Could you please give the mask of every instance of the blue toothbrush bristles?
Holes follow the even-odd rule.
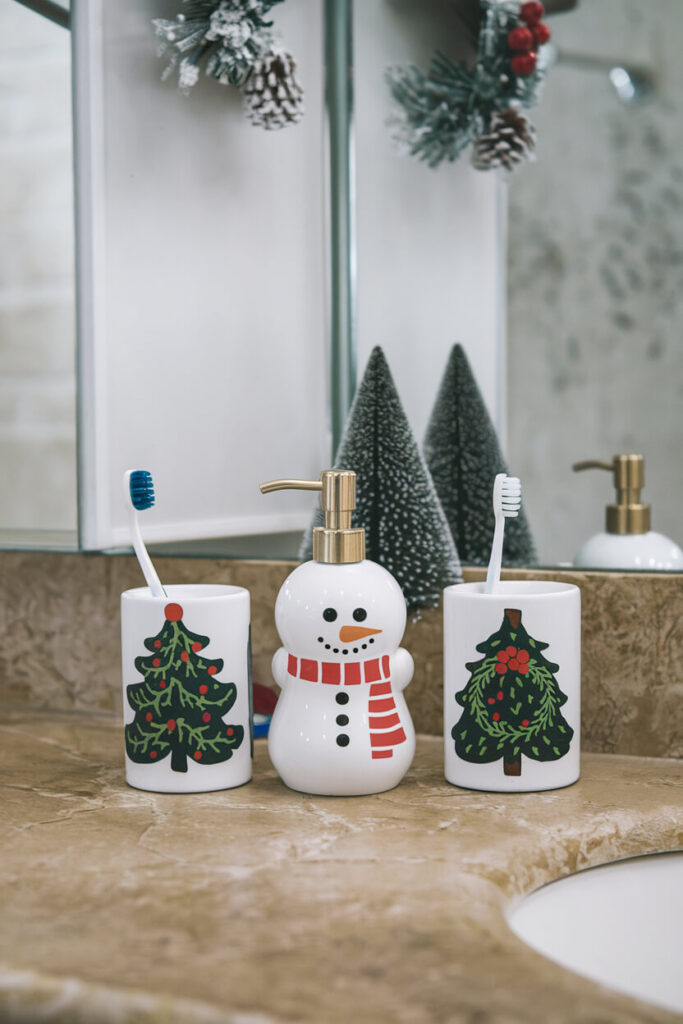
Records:
[[[140,470],[131,472],[129,483],[130,494],[132,503],[136,510],[141,511],[151,508],[155,501],[152,474],[147,471]]]

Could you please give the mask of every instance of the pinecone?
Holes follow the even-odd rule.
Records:
[[[245,105],[245,114],[252,124],[270,130],[277,129],[299,122],[303,115],[303,91],[295,76],[296,64],[291,55],[282,50],[270,53],[256,61],[244,87]]]
[[[533,159],[533,152],[535,144],[535,129],[527,119],[511,107],[493,116],[489,133],[473,140],[472,163],[477,170],[486,170],[502,166],[509,172],[525,159]]]

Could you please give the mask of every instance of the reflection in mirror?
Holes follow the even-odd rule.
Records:
[[[0,541],[6,546],[76,547],[77,539],[75,375],[75,325],[70,32],[16,2],[5,2],[0,7],[0,201],[3,228],[0,240],[0,429]]]
[[[652,528],[682,544],[680,505],[683,498],[682,422],[683,350],[680,342],[683,313],[683,73],[679,54],[683,40],[683,5],[677,0],[592,0],[551,21],[557,58],[547,78],[543,100],[534,115],[538,133],[537,162],[514,174],[509,191],[508,284],[508,419],[510,463],[524,481],[527,504],[542,562],[569,561],[592,535],[604,530],[605,506],[615,500],[611,478],[605,473],[572,474],[572,464],[589,458],[610,462],[616,454],[637,453],[645,455],[644,501],[652,505]]]

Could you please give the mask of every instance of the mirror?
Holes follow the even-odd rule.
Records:
[[[523,480],[526,506],[542,565],[568,563],[582,542],[603,528],[604,507],[614,496],[606,474],[573,476],[571,463],[636,450],[646,456],[646,500],[653,505],[653,528],[680,542],[678,504],[683,484],[678,448],[683,359],[676,331],[680,305],[683,138],[678,128],[678,43],[683,37],[683,9],[667,0],[548,1],[547,7],[570,9],[550,19],[554,57],[541,103],[531,113],[538,130],[537,158],[506,179],[472,169],[467,154],[432,170],[397,146],[386,69],[413,64],[424,69],[439,49],[456,61],[471,58],[477,30],[478,0],[304,0],[276,5],[277,23],[297,56],[308,110],[302,123],[283,132],[259,132],[244,123],[237,97],[204,76],[188,99],[162,78],[150,21],[178,14],[177,0],[95,0],[73,6],[80,274],[80,437],[76,440],[70,34],[21,4],[2,8],[6,186],[0,305],[4,403],[0,459],[8,482],[0,507],[0,542],[73,547],[77,537],[77,447],[81,538],[90,549],[127,544],[117,488],[121,470],[151,452],[158,494],[179,494],[178,508],[151,512],[145,535],[163,551],[241,557],[296,557],[301,529],[309,518],[307,499],[295,497],[276,522],[251,489],[252,482],[291,471],[309,477],[330,460],[353,386],[375,344],[383,345],[415,434],[421,442],[451,345],[462,342],[511,467]],[[180,413],[170,425],[157,415],[170,392]],[[180,400],[188,378],[200,399],[189,409]],[[200,515],[187,497],[212,487]],[[188,337],[195,366],[175,376],[187,353]],[[177,465],[190,466],[178,487]]]
[[[75,549],[77,542],[75,308],[70,34],[64,28],[13,1],[0,5],[0,155],[2,230],[0,241],[0,478],[0,544]]]

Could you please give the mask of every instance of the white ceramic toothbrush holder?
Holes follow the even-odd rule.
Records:
[[[453,785],[476,790],[507,792],[541,791],[564,787],[578,781],[580,770],[581,605],[579,588],[570,584],[536,581],[507,581],[497,584],[494,594],[485,594],[483,582],[454,585],[444,589],[444,713],[445,777]]]
[[[167,596],[155,597],[147,586],[127,591],[121,596],[123,697],[126,781],[135,788],[157,792],[182,793],[228,789],[247,783],[252,777],[251,688],[249,636],[250,616],[250,594],[245,588],[223,585],[167,585]]]

